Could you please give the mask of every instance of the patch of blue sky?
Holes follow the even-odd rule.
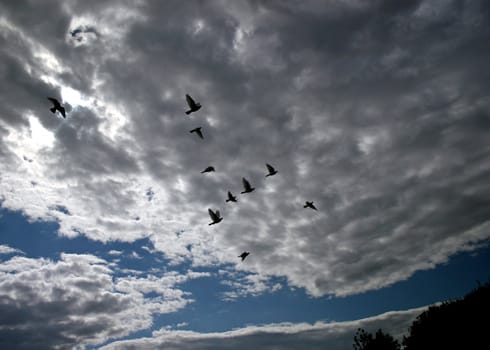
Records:
[[[15,212],[0,208],[0,243],[23,251],[28,258],[48,258],[56,261],[60,259],[61,253],[92,254],[109,261],[119,260],[119,269],[133,269],[143,271],[148,271],[153,267],[161,267],[164,255],[157,253],[151,255],[145,247],[152,247],[152,243],[147,239],[141,239],[130,243],[117,241],[106,243],[91,240],[82,235],[72,238],[64,237],[57,234],[59,226],[56,221],[29,221],[21,212]]]

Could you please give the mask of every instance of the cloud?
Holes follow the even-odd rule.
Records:
[[[175,312],[192,302],[188,294],[174,287],[190,279],[204,277],[208,274],[192,271],[182,275],[171,274],[147,275],[142,278],[136,278],[130,275],[114,277],[113,272],[106,261],[93,255],[85,254],[62,254],[59,261],[15,257],[1,263],[0,270],[0,343],[2,348],[17,349],[30,349],[34,343],[40,348],[57,348],[64,349],[99,344],[114,338],[119,338],[151,326],[154,314]]]
[[[411,3],[338,1],[326,7],[314,1],[226,4],[219,1],[202,3],[140,2],[136,5],[75,1],[65,5],[50,3],[52,21],[39,21],[40,4],[1,3],[0,52],[2,84],[0,102],[1,165],[0,197],[4,208],[21,211],[31,219],[54,220],[60,224],[59,235],[73,237],[82,234],[92,240],[129,242],[147,237],[171,264],[189,263],[195,266],[232,266],[264,283],[267,278],[283,277],[291,287],[303,287],[310,295],[348,295],[381,288],[447,261],[454,253],[474,249],[489,236],[489,162],[488,133],[490,126],[488,91],[490,81],[484,73],[490,53],[482,44],[490,33],[486,1],[443,2],[415,1]],[[101,34],[88,45],[73,46],[65,40],[71,29],[82,28]],[[49,113],[48,95],[60,96],[73,107],[64,121]],[[242,176],[248,178],[257,191],[238,197],[238,205],[225,203],[226,191],[240,192]],[[202,102],[204,108],[190,117],[184,115],[186,92]],[[207,208],[221,209],[224,219],[219,225],[208,226]],[[265,162],[273,165],[280,173],[266,180]],[[202,125],[206,139],[195,138],[188,131]],[[319,212],[303,210],[304,200],[314,200]],[[244,250],[252,252],[245,264],[238,264],[237,255]],[[217,172],[205,177],[198,172],[210,164]],[[70,101],[69,87],[81,96]]]
[[[4,255],[11,254],[23,254],[25,253],[21,250],[16,248],[13,248],[7,245],[0,245],[0,254],[6,254]]]
[[[222,270],[218,273],[225,278],[220,283],[227,286],[232,290],[226,291],[223,294],[223,299],[229,301],[246,296],[257,296],[266,293],[272,293],[282,288],[283,285],[272,280],[267,276],[262,276],[258,274],[250,274],[242,272],[237,272]]]
[[[119,256],[123,254],[123,252],[118,250],[111,250],[107,253],[110,255],[115,256]]]
[[[351,348],[356,330],[360,327],[372,332],[380,328],[400,339],[402,335],[406,333],[408,327],[418,314],[422,312],[424,308],[418,308],[405,311],[391,312],[373,317],[355,321],[308,324],[304,323],[296,324],[287,323],[256,326],[250,326],[221,333],[203,333],[163,329],[153,332],[152,337],[120,341],[114,342],[102,347],[101,350],[149,349],[162,348],[171,348],[176,350],[185,349],[248,349],[252,348],[289,350],[298,349],[327,349],[338,350]]]

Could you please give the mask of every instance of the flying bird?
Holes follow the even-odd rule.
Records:
[[[196,128],[195,128],[189,131],[191,133],[195,132],[201,139],[203,139],[203,135],[201,130],[202,128],[203,127],[198,127]]]
[[[275,175],[277,172],[274,168],[274,167],[269,164],[266,163],[266,166],[269,172],[266,176],[266,177]]]
[[[304,207],[305,208],[310,208],[316,210],[318,209],[314,206],[313,202],[310,202],[306,201]]]
[[[190,95],[186,94],[186,100],[190,110],[186,111],[185,113],[188,115],[193,112],[194,112],[198,111],[201,107],[201,104],[197,102],[197,103],[194,101]]]
[[[208,224],[211,225],[219,223],[223,219],[220,215],[220,214],[219,210],[216,210],[216,212],[214,212],[210,209],[208,209],[208,212],[213,222]]]
[[[57,112],[55,111],[57,110],[62,114],[63,118],[66,118],[65,109],[60,103],[57,99],[49,97],[47,98],[53,103],[53,107],[49,110],[53,113]]]
[[[244,261],[246,257],[251,253],[249,252],[243,252],[242,254],[237,257],[241,257],[242,261]]]
[[[228,199],[224,202],[237,202],[237,200],[235,196],[234,197],[230,191],[228,191]]]
[[[207,168],[200,172],[203,173],[210,172],[214,172],[215,170],[216,169],[212,166],[208,166]]]
[[[251,187],[250,183],[244,178],[242,178],[243,185],[244,189],[245,190],[240,193],[244,194],[242,193],[247,193],[251,192],[256,188]]]

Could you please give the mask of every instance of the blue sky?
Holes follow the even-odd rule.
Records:
[[[0,3],[0,348],[31,349],[34,342],[42,348],[111,350],[168,348],[179,349],[350,349],[358,327],[371,331],[381,328],[400,339],[416,316],[430,304],[460,297],[490,277],[490,141],[489,75],[485,73],[489,59],[490,7],[486,1],[420,0],[408,2],[344,0],[334,1],[141,1],[137,2],[51,0]],[[58,98],[67,113],[52,112],[49,97]],[[187,93],[203,106],[188,115]],[[213,225],[207,210],[220,211],[223,220]],[[256,190],[242,194],[244,177]],[[225,202],[228,190],[237,196],[238,203]],[[278,173],[268,177],[266,164],[272,164]],[[189,131],[201,126],[203,138]],[[238,256],[243,252],[251,252],[243,262]],[[303,207],[310,200],[318,210]],[[38,15],[50,9],[49,19]],[[202,173],[210,165],[215,172]]]

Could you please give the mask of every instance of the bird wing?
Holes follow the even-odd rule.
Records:
[[[244,178],[242,178],[243,185],[245,190],[247,190],[247,191],[251,189],[251,186],[249,182]]]
[[[230,200],[233,196],[231,192],[229,190],[228,193],[228,198],[230,198]]]
[[[61,106],[59,106],[58,109],[64,118],[66,118],[65,108]]]
[[[203,135],[200,128],[195,129],[196,131],[196,132],[201,139],[203,139]]]
[[[55,106],[59,105],[59,101],[58,100],[54,98],[48,97],[48,101],[49,99]]]
[[[210,209],[208,209],[208,212],[210,216],[213,221],[213,222],[219,220],[219,216]]]
[[[273,167],[269,164],[266,163],[266,166],[270,174],[271,173],[275,171],[274,167]]]
[[[186,94],[186,100],[188,104],[191,109],[196,107],[196,103],[195,102],[190,95]]]
[[[218,217],[218,220],[220,218],[220,214],[219,210],[215,210],[217,211],[215,212],[217,217]]]

